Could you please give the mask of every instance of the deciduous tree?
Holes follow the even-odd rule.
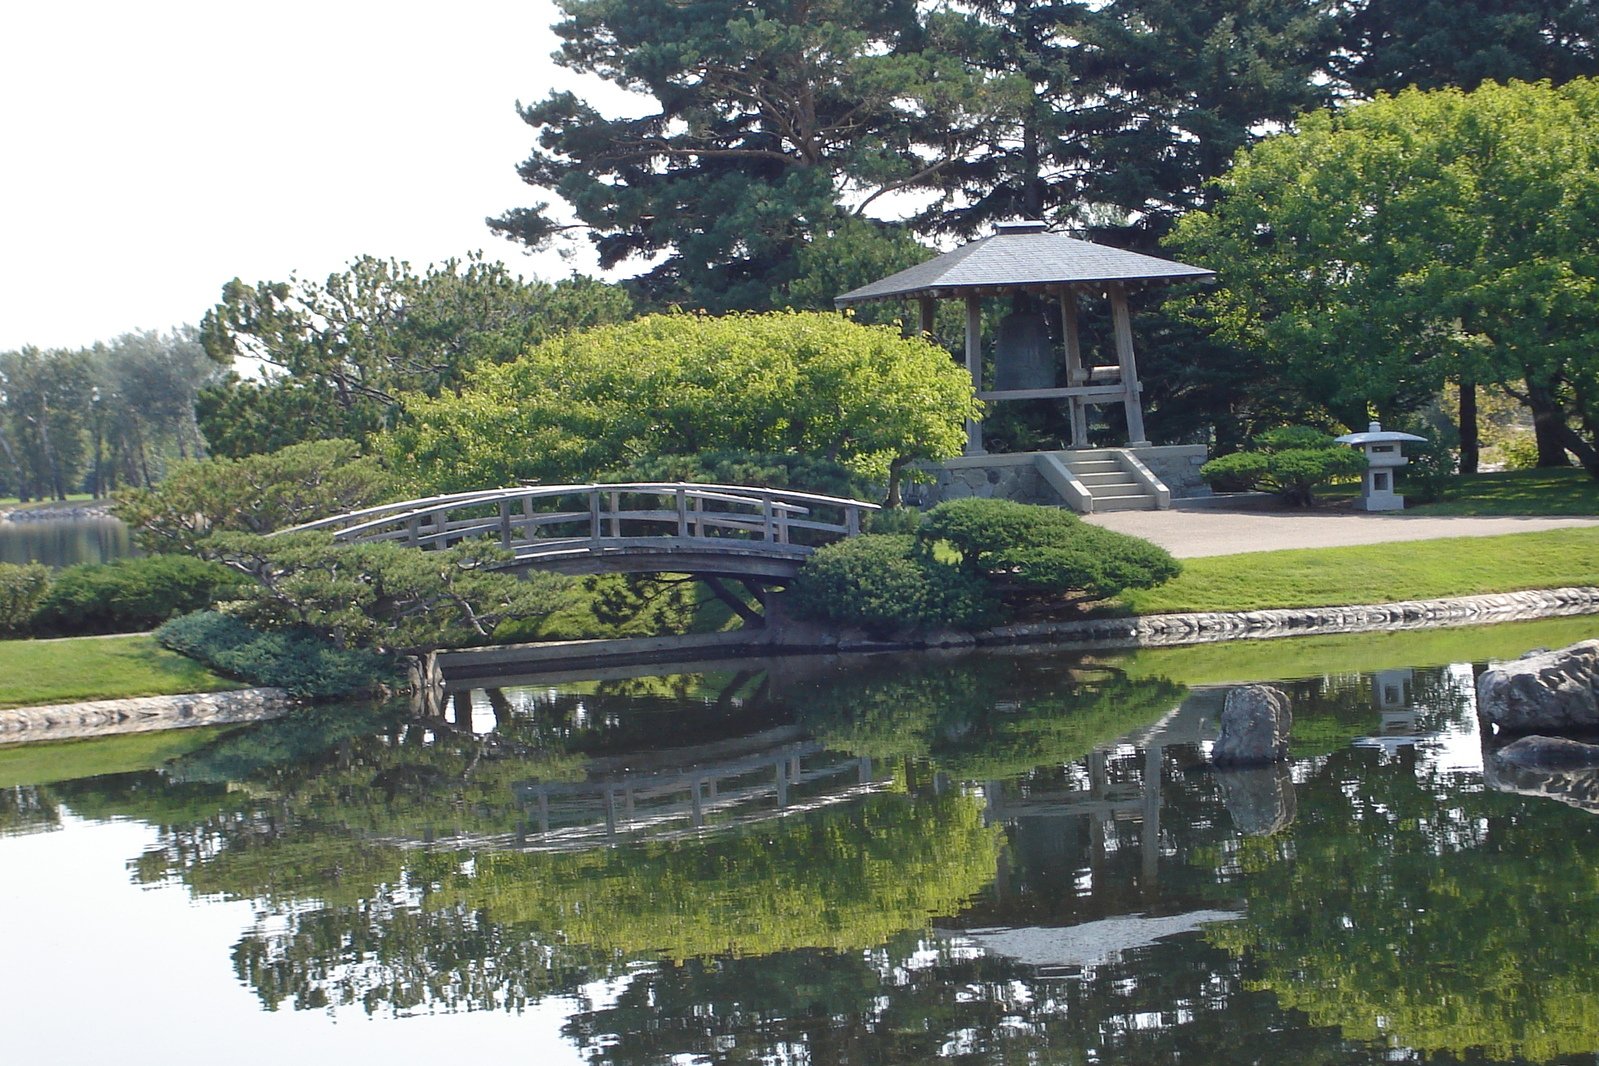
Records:
[[[583,482],[649,457],[729,450],[757,453],[800,452],[838,461],[877,481],[894,482],[910,460],[957,455],[963,443],[962,421],[977,408],[967,375],[940,349],[887,327],[866,327],[828,313],[775,313],[764,315],[658,315],[553,338],[508,365],[483,367],[460,394],[412,404],[408,419],[389,437],[388,451],[395,469],[415,470],[423,484],[440,492],[534,481]]]
[[[1599,477],[1599,271],[1591,255],[1599,220],[1599,83],[1581,78],[1557,89],[1546,84],[1485,85],[1474,91],[1407,92],[1336,112],[1308,115],[1296,129],[1246,150],[1218,186],[1218,204],[1181,221],[1173,242],[1183,255],[1218,270],[1219,288],[1193,306],[1222,338],[1263,355],[1271,372],[1321,402],[1346,425],[1362,422],[1369,406],[1388,419],[1415,408],[1449,378],[1502,383],[1531,404],[1558,410],[1560,442]]]
[[[232,457],[267,451],[300,441],[339,437],[362,440],[391,423],[405,395],[435,396],[458,389],[473,366],[511,359],[525,347],[561,330],[620,320],[632,312],[629,300],[618,288],[579,276],[552,284],[522,282],[502,266],[475,256],[430,266],[419,274],[406,263],[363,256],[320,283],[299,279],[250,285],[236,279],[224,286],[222,301],[203,318],[201,335],[207,351],[219,362],[257,361],[267,369],[262,381],[237,378],[201,396],[200,417],[214,452]]]

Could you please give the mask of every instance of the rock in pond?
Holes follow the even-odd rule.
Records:
[[[1284,760],[1287,756],[1292,717],[1287,693],[1273,686],[1253,684],[1237,687],[1228,692],[1220,720],[1220,734],[1211,752],[1212,762],[1218,766],[1261,766]]]
[[[1478,681],[1478,715],[1508,733],[1523,733],[1547,730],[1561,731],[1599,728],[1599,640],[1588,640],[1556,651],[1528,656],[1486,671]]]

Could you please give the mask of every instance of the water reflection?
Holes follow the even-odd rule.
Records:
[[[117,518],[105,517],[46,519],[19,521],[0,520],[0,562],[19,564],[37,562],[56,568],[85,563],[103,563],[135,554],[128,527]]]
[[[1599,1049],[1599,977],[1593,969],[1599,821],[1568,803],[1498,789],[1531,785],[1484,773],[1470,665],[1331,671],[1278,683],[1294,700],[1293,760],[1285,766],[1218,773],[1205,758],[1227,685],[1176,683],[1125,660],[1021,655],[742,663],[718,671],[456,694],[445,717],[323,710],[219,736],[153,770],[0,791],[0,834],[34,834],[76,817],[137,819],[154,827],[154,843],[131,867],[138,884],[182,884],[198,899],[250,900],[256,915],[232,946],[233,972],[261,1008],[390,1015],[520,1009],[555,995],[574,997],[563,1031],[593,1062],[1160,1062],[1349,1062],[1544,1061]]]

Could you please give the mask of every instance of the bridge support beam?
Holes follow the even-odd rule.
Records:
[[[716,597],[729,607],[741,620],[747,628],[757,629],[765,627],[766,619],[762,614],[752,608],[719,578],[713,575],[699,575],[701,579]],[[760,593],[755,592],[757,602],[765,602]],[[753,589],[749,582],[740,582],[746,586]]]

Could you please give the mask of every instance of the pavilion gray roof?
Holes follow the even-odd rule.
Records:
[[[1041,223],[1000,224],[999,232],[839,296],[833,302],[840,307],[859,302],[913,296],[952,296],[992,290],[1110,281],[1134,283],[1214,276],[1214,272],[1203,268],[1100,245],[1044,230]]]

